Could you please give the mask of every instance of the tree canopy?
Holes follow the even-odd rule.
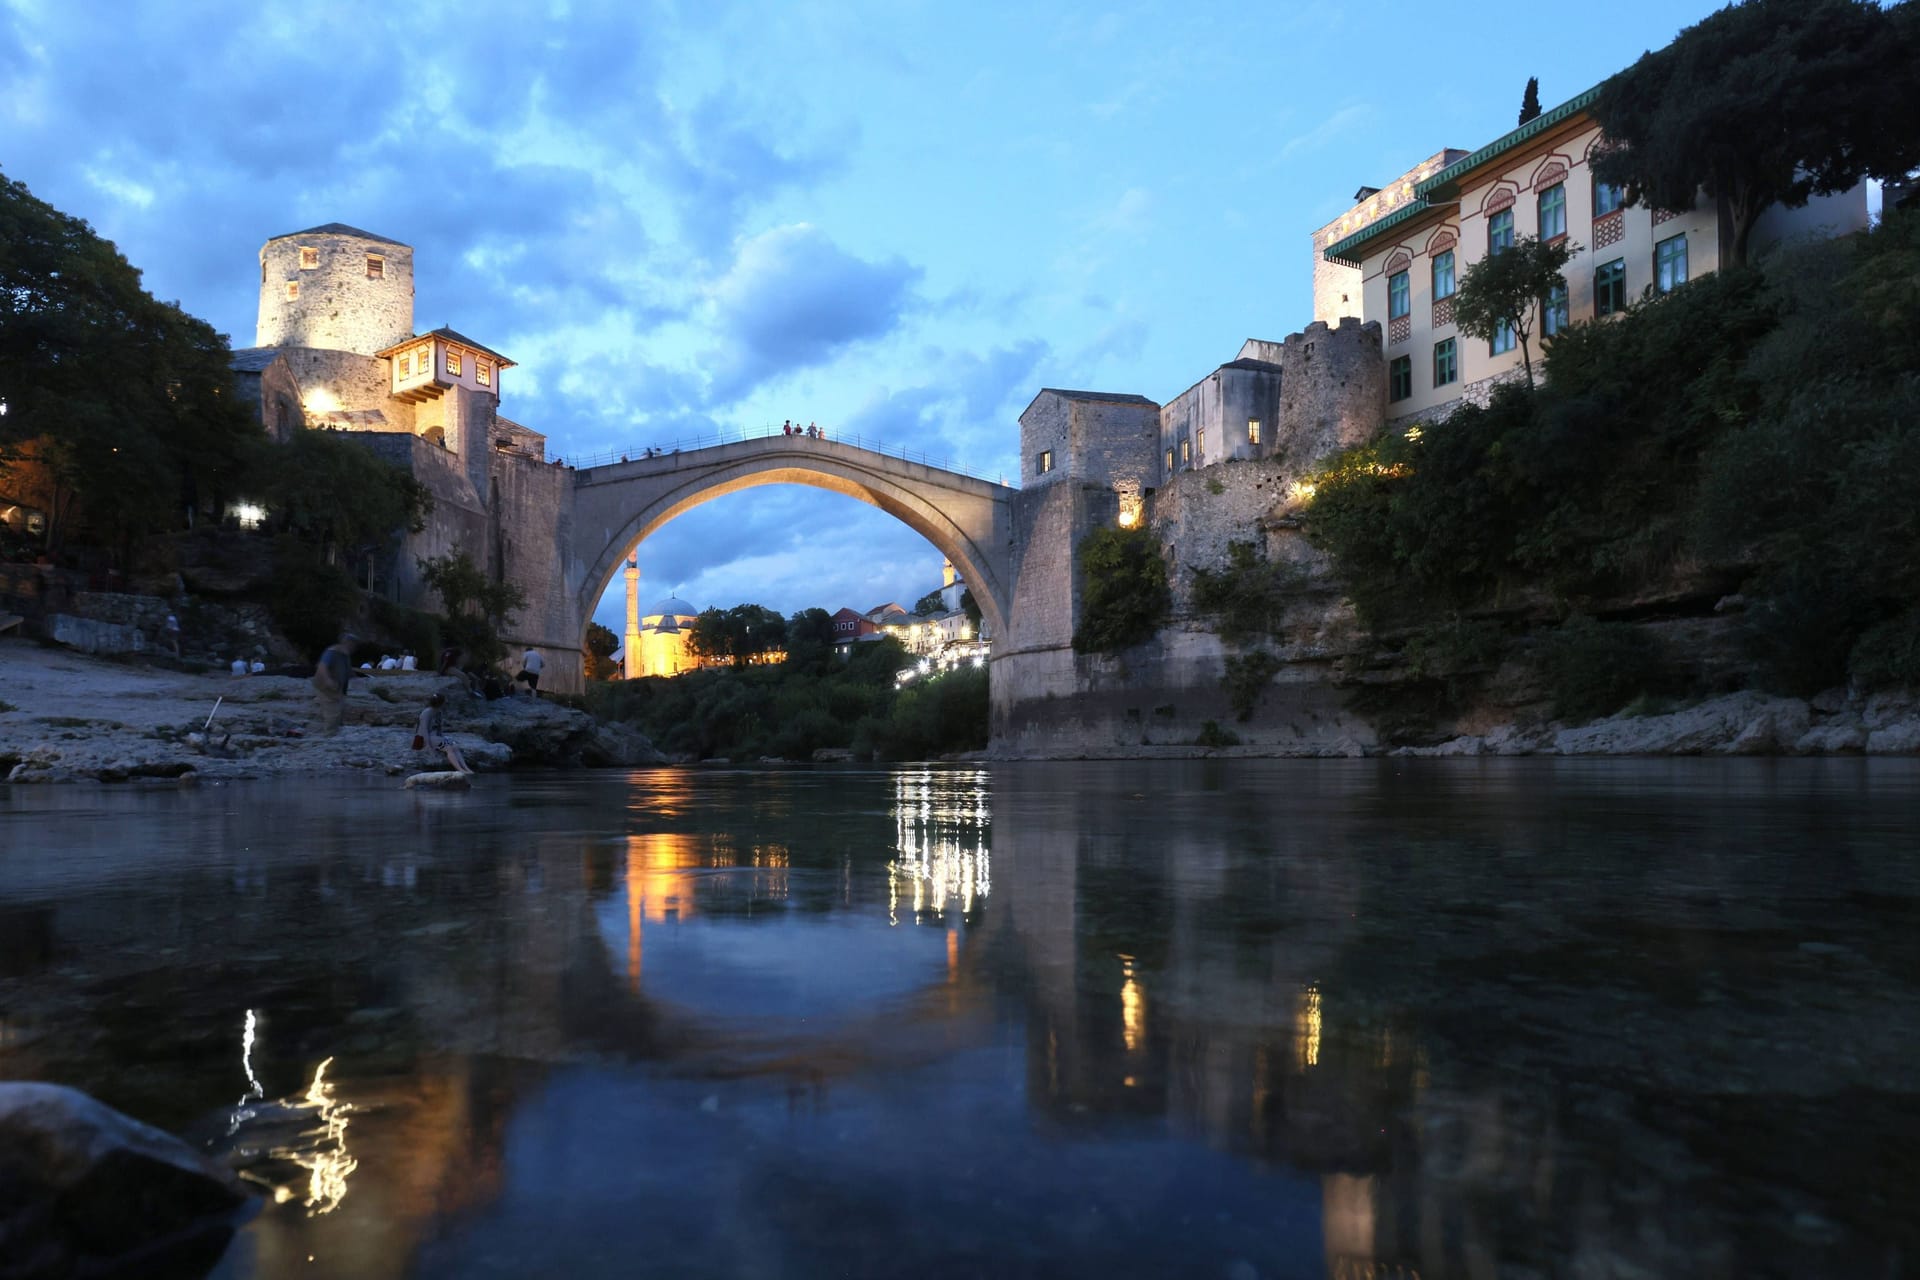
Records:
[[[1523,125],[1542,114],[1542,110],[1539,93],[1538,77],[1529,77],[1523,93],[1523,100],[1519,111],[1517,124]]]
[[[264,433],[233,394],[228,341],[203,322],[145,292],[139,271],[86,223],[36,199],[24,185],[0,175],[0,403],[0,471],[19,464],[29,452],[46,470],[53,488],[48,537],[57,546],[77,505],[106,541],[122,544],[143,533],[188,521],[195,512],[217,514]]]
[[[1504,324],[1512,329],[1521,350],[1528,386],[1534,383],[1529,337],[1537,311],[1555,290],[1564,285],[1563,272],[1580,246],[1565,238],[1545,243],[1532,236],[1521,236],[1509,247],[1490,255],[1469,267],[1461,277],[1455,301],[1455,322],[1463,333],[1490,341]]]
[[[515,613],[527,606],[524,594],[514,584],[493,580],[464,550],[447,556],[419,559],[418,565],[423,581],[440,596],[447,621],[446,631],[451,642],[464,651],[469,665],[491,665],[506,654],[499,634]]]
[[[787,619],[777,612],[760,605],[743,603],[726,610],[711,607],[696,617],[688,647],[697,657],[729,661],[735,667],[743,667],[760,655],[783,648],[787,638]]]
[[[1847,191],[1864,177],[1898,177],[1920,160],[1920,3],[1910,0],[1885,8],[1873,0],[1746,0],[1712,14],[1604,82],[1593,109],[1605,139],[1593,158],[1596,179],[1625,187],[1629,200],[1676,211],[1693,207],[1698,190],[1724,203],[1733,227],[1732,262],[1746,263],[1753,224],[1769,205],[1803,206],[1812,196]]]

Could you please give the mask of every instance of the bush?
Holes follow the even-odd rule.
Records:
[[[1265,650],[1255,650],[1246,654],[1230,656],[1226,659],[1222,684],[1240,722],[1249,720],[1259,700],[1282,665],[1280,659]]]
[[[404,606],[383,597],[373,596],[367,599],[367,614],[370,624],[393,644],[416,655],[420,665],[431,669],[436,663],[442,644],[442,619],[436,614]]]
[[[1624,623],[1604,623],[1576,615],[1543,639],[1538,655],[1539,667],[1552,695],[1554,716],[1563,720],[1584,721],[1614,713],[1640,696],[1659,693],[1666,685],[1664,653],[1656,640],[1639,627]]]
[[[360,595],[343,569],[326,563],[314,549],[291,536],[277,538],[274,547],[274,576],[268,600],[268,607],[278,629],[300,649],[315,655],[334,642],[357,610]]]
[[[1101,528],[1084,538],[1076,550],[1083,582],[1081,621],[1072,641],[1075,652],[1115,653],[1151,638],[1167,617],[1172,600],[1159,541],[1145,526],[1130,529]]]
[[[1849,670],[1855,682],[1867,689],[1890,687],[1920,688],[1920,607],[1869,628],[1854,647],[1849,658]]]
[[[1234,541],[1229,544],[1228,566],[1221,570],[1195,569],[1192,598],[1195,610],[1210,617],[1219,636],[1233,645],[1279,633],[1287,591],[1295,582],[1294,574],[1270,562],[1253,542]]]
[[[1241,739],[1235,732],[1222,728],[1215,720],[1206,720],[1191,745],[1215,749],[1240,745]]]

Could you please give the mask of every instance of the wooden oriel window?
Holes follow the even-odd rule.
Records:
[[[457,349],[449,348],[446,353],[446,368],[449,375],[458,377],[462,371],[462,355]]]
[[[492,369],[489,360],[475,358],[475,375],[478,382],[481,386],[491,386]]]

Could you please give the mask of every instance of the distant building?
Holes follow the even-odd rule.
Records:
[[[1385,413],[1387,420],[1441,416],[1462,402],[1484,403],[1496,383],[1518,375],[1523,359],[1512,334],[1482,341],[1458,332],[1454,318],[1454,295],[1467,269],[1520,236],[1570,240],[1578,247],[1560,291],[1542,302],[1528,339],[1533,353],[1563,325],[1620,313],[1646,292],[1663,293],[1716,268],[1731,254],[1732,228],[1709,199],[1675,211],[1626,206],[1623,193],[1594,179],[1589,163],[1602,134],[1591,110],[1599,89],[1588,90],[1471,153],[1444,150],[1315,234],[1324,273],[1316,263],[1315,304],[1319,311],[1336,287],[1364,320],[1378,324],[1387,365]],[[1851,232],[1868,225],[1865,183],[1843,193],[1814,199],[1801,209],[1773,208],[1761,217],[1749,241],[1754,254],[1788,237]]]

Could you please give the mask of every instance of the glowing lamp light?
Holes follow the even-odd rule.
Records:
[[[266,509],[257,503],[236,503],[230,510],[243,529],[256,529],[265,521],[267,513]]]

